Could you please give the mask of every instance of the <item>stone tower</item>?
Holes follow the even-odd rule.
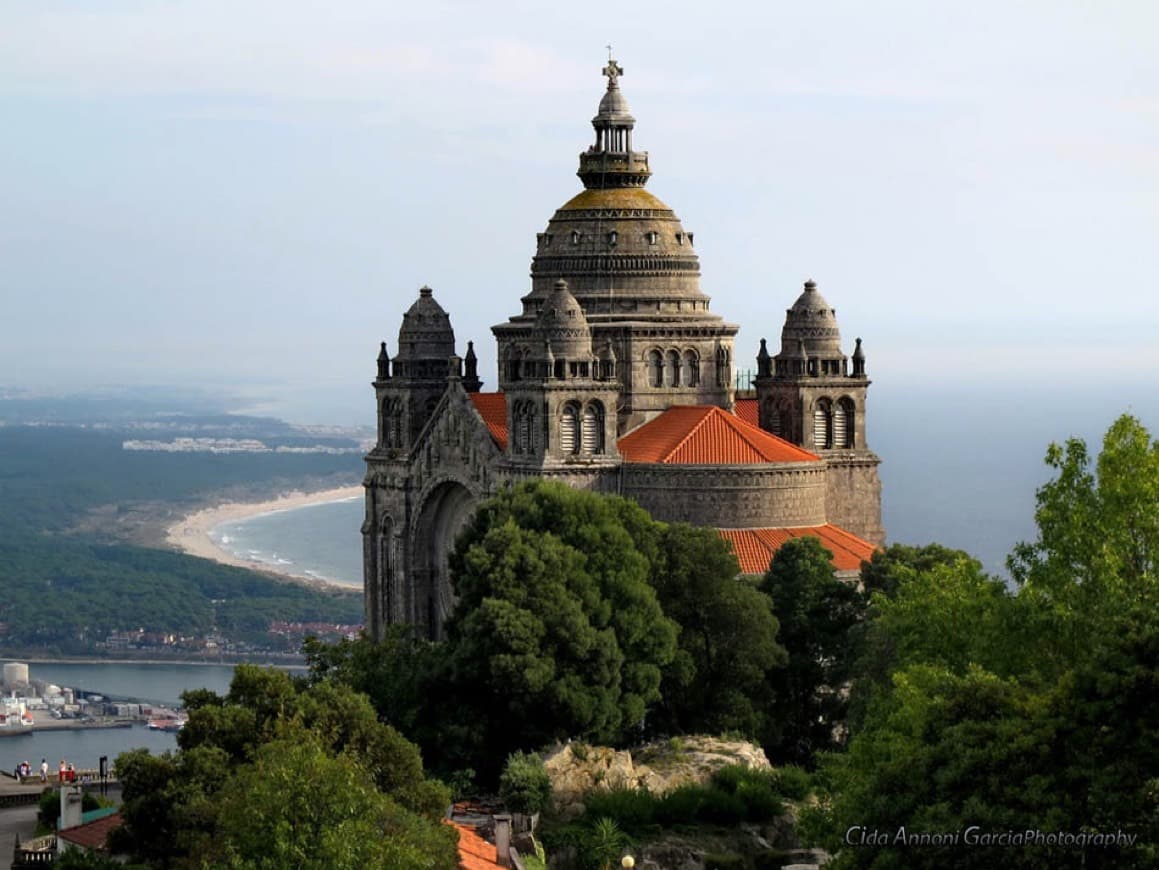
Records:
[[[593,351],[591,330],[583,310],[563,279],[558,280],[542,307],[528,345],[518,365],[509,372],[506,389],[510,458],[521,466],[545,469],[552,466],[605,463],[617,457],[615,412],[618,394],[614,354],[608,346],[602,359]]]
[[[819,454],[827,463],[827,517],[832,522],[874,543],[884,543],[880,506],[881,486],[877,471],[880,460],[867,446],[865,413],[867,389],[870,383],[865,373],[865,359],[859,337],[851,360],[843,353],[835,309],[822,297],[814,281],[806,281],[801,295],[787,311],[778,354],[770,357],[765,339],[761,339],[756,384],[760,428]]]
[[[593,121],[595,143],[580,155],[578,175],[585,189],[558,209],[539,235],[531,267],[532,290],[522,300],[522,312],[492,329],[498,341],[501,391],[512,391],[526,363],[543,352],[534,331],[559,279],[565,280],[588,322],[596,355],[613,362],[620,400],[614,416],[618,435],[652,419],[674,404],[710,404],[733,409],[732,364],[733,340],[738,328],[709,311],[709,298],[700,289],[700,265],[693,246],[693,234],[685,230],[672,209],[644,188],[651,174],[648,153],[633,150],[634,120],[618,82],[624,70],[612,59],[603,70],[608,84]]]
[[[420,289],[419,297],[406,312],[398,336],[398,349],[393,361],[389,359],[384,342],[378,358],[379,372],[374,384],[378,406],[378,447],[384,450],[407,451],[414,444],[446,387],[449,361],[455,355],[455,338],[448,314],[433,297],[432,288],[425,286]]]

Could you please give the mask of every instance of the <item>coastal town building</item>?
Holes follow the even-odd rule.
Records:
[[[456,535],[480,503],[504,484],[539,478],[635,499],[657,519],[713,527],[734,546],[743,573],[762,574],[779,545],[796,536],[815,535],[833,552],[837,572],[851,575],[884,539],[877,457],[866,442],[866,362],[859,338],[851,356],[844,352],[834,310],[811,280],[788,309],[775,356],[761,339],[751,392],[738,396],[734,379],[736,326],[711,310],[702,288],[694,238],[668,206],[645,188],[652,174],[649,153],[633,149],[634,120],[619,84],[622,68],[609,59],[605,92],[593,122],[595,141],[578,159],[583,190],[559,208],[536,238],[530,288],[513,317],[491,328],[498,346],[498,391],[483,392],[472,341],[460,358],[449,315],[426,286],[404,315],[393,359],[382,343],[374,386],[378,419],[378,441],[366,457],[364,543],[366,628],[377,639],[391,623],[410,623],[437,639],[455,601],[446,563]]]

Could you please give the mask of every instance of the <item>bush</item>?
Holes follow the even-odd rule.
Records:
[[[779,794],[792,800],[803,800],[812,789],[812,778],[808,772],[799,767],[789,765],[776,770],[776,783]]]
[[[655,813],[656,821],[665,828],[696,824],[705,798],[705,789],[697,785],[688,784],[677,788],[661,798]]]
[[[635,836],[640,836],[647,828],[655,826],[658,801],[647,789],[618,788],[613,790],[591,792],[585,796],[586,811],[588,818],[595,819],[605,817],[614,819],[621,828]]]
[[[551,783],[541,757],[533,753],[516,752],[509,756],[500,779],[499,789],[501,797],[511,811],[530,815],[539,812],[548,806],[551,795]]]
[[[743,856],[732,853],[709,853],[704,856],[705,870],[743,870],[746,866]]]

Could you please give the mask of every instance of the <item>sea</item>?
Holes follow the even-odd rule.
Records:
[[[360,529],[364,507],[363,497],[356,497],[296,508],[278,510],[224,523],[211,530],[210,537],[223,549],[241,558],[267,564],[273,570],[306,576],[343,586],[362,587],[362,543]]]

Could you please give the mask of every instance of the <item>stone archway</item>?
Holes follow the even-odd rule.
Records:
[[[435,641],[442,638],[443,624],[454,606],[454,597],[449,574],[448,560],[457,536],[476,510],[478,501],[466,486],[456,481],[446,481],[435,486],[427,495],[421,506],[415,526],[413,550],[414,594],[412,605],[413,624],[421,627],[420,631]]]

